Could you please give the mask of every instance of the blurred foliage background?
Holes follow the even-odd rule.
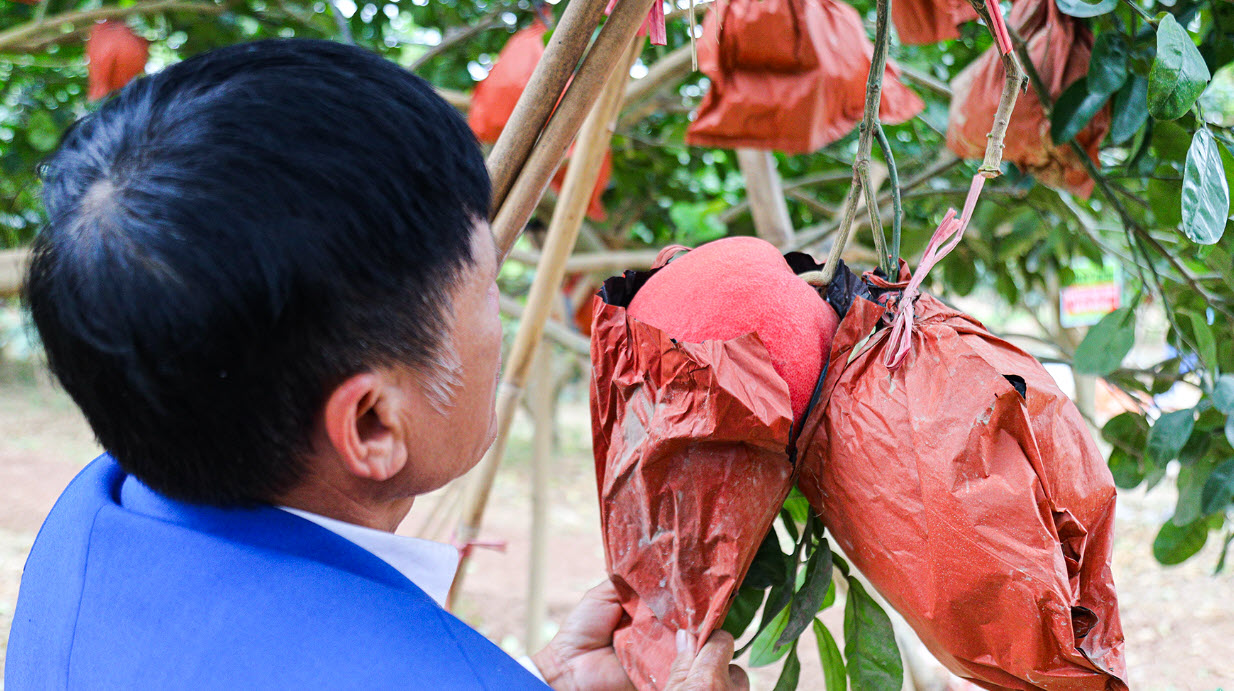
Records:
[[[930,277],[930,290],[961,305],[981,304],[994,331],[1028,321],[1022,334],[1044,361],[1073,366],[1080,406],[1110,445],[1110,464],[1119,487],[1153,486],[1169,476],[1179,487],[1178,507],[1158,535],[1153,554],[1166,564],[1192,557],[1209,539],[1232,541],[1229,512],[1234,491],[1234,374],[1234,299],[1234,233],[1225,232],[1229,220],[1228,181],[1234,169],[1234,4],[1220,0],[1057,0],[1063,12],[1084,17],[1102,45],[1085,81],[1065,92],[1051,113],[1056,131],[1073,130],[1109,101],[1114,124],[1094,167],[1097,187],[1089,199],[1047,187],[1010,165],[987,189],[965,240]],[[45,0],[31,4],[0,0],[0,249],[22,247],[38,232],[42,217],[36,168],[68,126],[97,105],[86,98],[85,37],[97,19],[117,19],[151,42],[147,72],[214,47],[268,37],[312,37],[354,41],[414,70],[462,105],[513,32],[533,20],[529,1],[411,0],[375,3],[286,0]],[[700,243],[723,236],[755,234],[734,152],[686,147],[683,134],[708,85],[705,76],[687,71],[626,106],[613,141],[613,179],[604,196],[608,220],[588,223],[579,247],[592,252]],[[904,70],[903,78],[928,104],[919,118],[887,129],[903,181],[922,179],[904,194],[904,256],[912,265],[947,208],[961,201],[978,162],[953,161],[945,147],[951,79],[992,43],[986,28],[970,22],[957,40],[924,47],[891,44],[890,56]],[[845,196],[856,146],[856,132],[814,154],[776,157],[793,225],[808,250],[824,249]],[[1083,265],[1116,266],[1123,276],[1124,307],[1090,328],[1063,328],[1058,299]],[[670,21],[667,46],[648,46],[631,73],[637,79],[689,43],[688,25],[680,16]],[[501,277],[508,295],[526,290],[530,269],[511,261]],[[1117,400],[1116,415],[1098,411],[1094,391],[1108,391]],[[852,2],[873,27],[873,0]],[[533,231],[547,222],[551,195],[532,222]],[[1160,104],[1163,88],[1177,97],[1168,113]],[[869,231],[861,231],[855,241],[872,249]]]

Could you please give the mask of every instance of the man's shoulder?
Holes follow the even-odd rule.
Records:
[[[109,459],[99,459],[68,488],[43,527],[26,567],[10,641],[6,675],[11,688],[64,687],[77,684],[160,687],[383,687],[393,682],[449,688],[536,688],[534,681],[513,660],[443,610],[380,560],[318,526],[273,509],[249,513],[190,509],[162,516],[157,507],[140,511],[121,501],[123,476]]]

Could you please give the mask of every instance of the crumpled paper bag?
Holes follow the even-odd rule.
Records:
[[[850,560],[906,619],[935,656],[954,673],[988,689],[1126,690],[1123,638],[1111,570],[1115,493],[1112,477],[1078,410],[1035,358],[989,333],[978,321],[925,294],[918,298],[908,358],[893,372],[885,364],[889,330],[884,326],[910,276],[903,264],[899,283],[889,283],[876,276],[838,278],[853,294],[832,349],[820,402],[805,420],[800,438],[799,486]]]

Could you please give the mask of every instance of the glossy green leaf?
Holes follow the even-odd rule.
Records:
[[[1210,131],[1206,128],[1200,128],[1194,135],[1186,159],[1183,180],[1181,202],[1182,230],[1193,242],[1208,245],[1214,244],[1221,238],[1228,220],[1230,205],[1229,189],[1222,163],[1219,149]]]
[[[1114,144],[1121,145],[1129,141],[1144,125],[1148,118],[1147,103],[1148,80],[1142,76],[1136,75],[1130,78],[1114,96],[1112,108],[1113,112],[1109,137]]]
[[[1164,565],[1173,565],[1181,563],[1201,550],[1206,542],[1208,531],[1208,524],[1201,519],[1188,525],[1180,527],[1168,521],[1163,525],[1153,543],[1153,555],[1158,562]]]
[[[1220,465],[1209,475],[1201,493],[1200,508],[1204,515],[1216,513],[1225,509],[1234,499],[1234,458],[1231,458]]]
[[[789,644],[796,640],[808,627],[820,609],[831,584],[833,569],[831,558],[831,552],[828,541],[824,539],[809,557],[802,586],[794,595],[789,608],[790,614],[788,623],[778,642],[779,645]]]
[[[1083,18],[1099,16],[1111,12],[1117,5],[1118,0],[1057,0],[1056,4],[1059,10],[1070,16]]]
[[[1081,78],[1066,89],[1057,100],[1051,113],[1051,135],[1055,144],[1062,144],[1071,140],[1088,124],[1109,98],[1109,93],[1094,93],[1089,90],[1087,78]]]
[[[1168,12],[1162,18],[1157,27],[1157,54],[1150,71],[1147,97],[1149,112],[1157,120],[1173,120],[1180,117],[1190,109],[1206,87],[1211,74],[1190,35]]]
[[[1122,88],[1128,77],[1128,46],[1122,33],[1107,31],[1096,37],[1092,51],[1087,78],[1087,88],[1090,93],[1109,97]]]
[[[1234,374],[1226,374],[1218,378],[1214,386],[1211,396],[1214,406],[1220,411],[1228,415],[1234,415]]]
[[[1135,343],[1135,313],[1129,308],[1122,308],[1108,314],[1090,329],[1076,351],[1073,364],[1077,373],[1101,376],[1108,374],[1118,368]]]
[[[1123,489],[1131,489],[1136,487],[1144,480],[1145,470],[1142,458],[1134,456],[1120,448],[1116,448],[1111,451],[1108,462],[1116,487]]]
[[[801,671],[801,666],[798,657],[795,644],[791,649],[780,675],[772,691],[795,691],[798,685]]]
[[[1146,451],[1147,457],[1156,465],[1163,466],[1168,462],[1175,459],[1189,438],[1194,427],[1195,415],[1194,409],[1186,409],[1162,414],[1153,425],[1149,432]]]
[[[847,674],[844,662],[837,644],[833,636],[820,620],[814,619],[813,626],[825,679],[825,691],[847,691]]]
[[[768,532],[756,553],[754,560],[743,582],[743,587],[759,589],[765,589],[784,580],[789,556],[784,554],[780,548],[778,538],[773,528]]]
[[[1217,367],[1217,353],[1215,339],[1211,328],[1202,314],[1192,312],[1187,314],[1191,322],[1197,346],[1199,350],[1198,354],[1205,366],[1211,369]]]
[[[789,651],[791,646],[776,645],[788,621],[789,610],[784,607],[753,640],[750,650],[749,664],[753,667],[765,666],[773,663],[781,658]]]
[[[848,599],[845,610],[844,630],[846,667],[853,688],[865,691],[900,691],[903,684],[903,669],[890,618],[865,590],[858,580],[850,577]]]
[[[766,593],[761,589],[743,587],[738,590],[722,626],[723,630],[733,635],[735,639],[740,637],[746,630],[756,615]]]
[[[1202,511],[1204,489],[1213,469],[1211,463],[1197,463],[1190,465],[1185,465],[1180,468],[1177,482],[1178,496],[1174,513],[1169,521],[1178,526],[1185,526],[1201,518],[1206,512]]]

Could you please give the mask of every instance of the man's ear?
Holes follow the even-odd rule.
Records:
[[[333,390],[327,400],[324,410],[324,427],[331,446],[345,469],[356,477],[378,481],[384,481],[399,473],[407,463],[406,439],[408,431],[404,427],[403,417],[399,415],[401,392],[394,383],[378,373],[368,372],[352,376]]]

